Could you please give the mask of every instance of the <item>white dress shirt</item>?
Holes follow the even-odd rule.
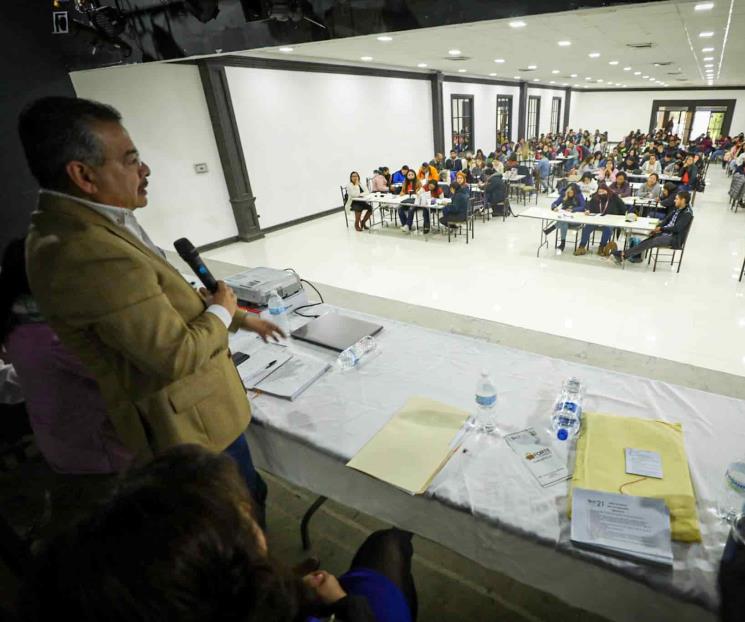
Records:
[[[152,240],[136,219],[134,212],[135,210],[102,204],[61,192],[47,189],[41,189],[40,193],[46,194],[73,201],[92,209],[128,231],[137,239],[144,244],[154,253],[167,261],[165,253]],[[210,304],[206,310],[218,317],[227,328],[231,325],[232,319],[229,311],[220,304]]]

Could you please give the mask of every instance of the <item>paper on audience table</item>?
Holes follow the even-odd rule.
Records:
[[[421,494],[427,489],[432,480],[443,467],[458,447],[451,444],[463,426],[469,414],[446,404],[421,397],[412,397],[405,404],[388,422],[346,465],[413,494]]]

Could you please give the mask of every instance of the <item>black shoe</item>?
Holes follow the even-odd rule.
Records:
[[[559,250],[564,251],[565,249],[565,240],[562,240],[560,244],[559,245]]]
[[[429,234],[430,232],[430,228],[424,228],[423,231],[424,234]]]
[[[545,235],[549,235],[556,229],[556,225],[554,224],[555,225],[551,225],[543,230]]]

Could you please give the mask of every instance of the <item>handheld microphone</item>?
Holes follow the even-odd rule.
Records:
[[[174,242],[174,247],[180,256],[191,268],[207,289],[213,293],[217,291],[218,283],[202,260],[198,252],[191,242],[186,238],[180,238]]]

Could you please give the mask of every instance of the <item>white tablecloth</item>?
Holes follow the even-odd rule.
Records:
[[[745,445],[745,401],[515,350],[463,336],[431,330],[345,310],[348,315],[380,322],[385,327],[378,337],[381,353],[361,368],[347,372],[332,370],[292,403],[263,395],[252,399],[254,416],[249,435],[258,464],[300,485],[442,543],[488,567],[615,620],[702,620],[707,615],[691,602],[712,610],[717,606],[716,571],[728,530],[710,509],[725,497],[724,473],[728,463],[741,456]],[[412,395],[422,395],[466,409],[472,408],[477,374],[484,368],[492,373],[499,390],[499,417],[505,429],[518,430],[531,426],[544,431],[561,381],[575,374],[587,386],[586,411],[682,422],[703,533],[703,544],[674,543],[675,569],[669,571],[576,549],[568,540],[567,482],[543,490],[531,477],[504,442],[491,437],[471,436],[435,479],[425,497],[413,497],[343,466]],[[333,361],[334,352],[294,341],[291,347]],[[230,339],[233,350],[240,347],[241,334]]]

